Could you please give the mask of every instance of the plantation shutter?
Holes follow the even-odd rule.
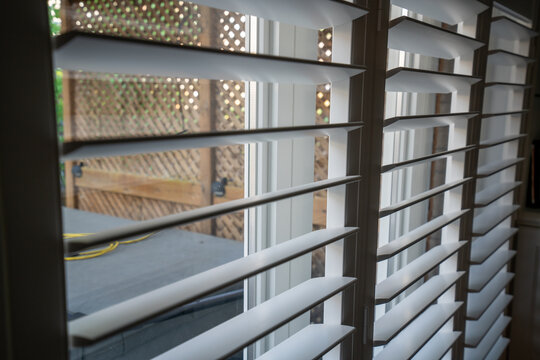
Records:
[[[57,36],[54,40],[54,61],[56,66],[64,70],[174,77],[235,80],[290,84],[332,84],[332,107],[329,124],[143,137],[126,137],[64,142],[61,151],[62,161],[239,144],[247,144],[297,138],[329,137],[329,162],[328,179],[226,202],[75,238],[65,239],[65,253],[78,252],[125,238],[198,221],[320,190],[327,189],[327,228],[309,233],[92,313],[69,322],[68,329],[71,345],[87,346],[112,336],[175,308],[195,301],[208,294],[277,266],[319,248],[326,247],[326,271],[324,277],[310,279],[171,349],[157,357],[161,359],[193,358],[202,359],[225,358],[249,345],[319,304],[325,301],[325,323],[307,326],[263,355],[263,358],[284,358],[294,349],[300,352],[298,358],[316,358],[333,349],[356,330],[351,321],[342,322],[342,291],[354,288],[357,278],[343,275],[344,252],[343,238],[357,239],[358,226],[345,226],[345,202],[349,186],[358,184],[361,179],[358,171],[351,174],[347,165],[351,142],[359,143],[361,119],[349,115],[349,99],[360,96],[349,88],[349,80],[367,70],[362,64],[351,63],[352,46],[362,46],[363,39],[352,40],[352,22],[368,14],[366,9],[348,2],[331,0],[259,1],[221,1],[202,0],[194,2],[312,29],[334,27],[333,62],[329,63],[285,57],[223,51],[185,45],[177,45],[96,33],[73,31]],[[455,252],[458,248],[453,244],[445,252]]]
[[[140,221],[91,234],[63,239],[66,258],[119,241],[247,210],[254,211],[281,201],[323,192],[326,228],[314,230],[287,237],[276,231],[279,242],[244,249],[243,257],[118,302],[68,321],[69,345],[82,349],[124,334],[167,315],[169,311],[201,302],[213,293],[243,282],[245,311],[189,339],[173,344],[155,358],[164,359],[224,359],[244,351],[244,357],[270,359],[360,358],[370,353],[376,359],[499,358],[508,346],[507,328],[512,320],[507,309],[513,300],[509,286],[514,276],[511,263],[516,253],[513,240],[517,232],[514,216],[519,209],[532,83],[533,54],[531,22],[488,0],[397,0],[355,2],[336,0],[195,0],[195,4],[243,14],[298,29],[332,29],[331,62],[288,56],[240,52],[180,44],[148,38],[141,39],[78,27],[53,38],[53,65],[74,74],[94,73],[132,76],[237,81],[270,91],[256,99],[271,109],[280,92],[264,84],[291,86],[326,86],[332,90],[328,122],[274,126],[252,120],[242,129],[226,130],[201,127],[202,131],[143,136],[139,135],[69,139],[60,146],[60,160],[75,163],[100,159],[237,145],[260,149],[272,142],[274,146],[328,136],[328,179],[315,181],[292,180],[284,186],[259,186],[262,177],[251,179],[249,195],[235,200],[219,199],[215,204]],[[263,276],[316,250],[325,250],[324,276],[299,277],[278,290]],[[318,306],[324,310],[322,323],[305,323],[299,330],[292,325]],[[292,227],[301,214],[290,212],[288,224],[272,223],[270,216],[257,218],[266,227]],[[303,107],[310,103],[296,87],[287,103]],[[272,166],[294,167],[294,162],[270,164],[269,156],[253,171]],[[262,285],[273,288],[262,296],[252,289]],[[286,337],[273,335],[287,325]],[[258,119],[263,111],[248,109]],[[286,277],[294,277],[292,265]]]
[[[517,252],[513,250],[513,239],[517,232],[512,219],[518,209],[521,169],[524,153],[523,140],[526,136],[528,116],[526,108],[530,77],[528,73],[534,60],[528,57],[530,50],[530,40],[537,35],[528,27],[510,18],[510,14],[495,6],[491,15],[483,109],[478,142],[479,151],[474,202],[475,207],[470,254],[470,263],[465,335],[464,359],[498,359],[504,352],[510,341],[504,333],[511,320],[507,310],[513,296],[506,291],[514,275],[507,266]]]
[[[379,273],[375,293],[377,307],[373,338],[375,359],[438,359],[447,354],[463,333],[454,329],[454,320],[464,306],[456,286],[466,277],[457,260],[463,255],[467,242],[461,235],[464,218],[472,210],[464,205],[465,188],[474,180],[467,171],[470,152],[476,148],[470,141],[470,123],[479,118],[479,112],[473,111],[470,104],[472,88],[483,79],[473,75],[475,51],[484,46],[484,42],[476,38],[477,15],[486,10],[488,6],[478,1],[447,1],[393,0],[394,11],[402,14],[391,19],[388,34],[388,51],[399,50],[398,58],[421,59],[402,62],[387,71],[386,88],[388,103],[420,103],[420,99],[435,99],[436,94],[449,97],[449,111],[441,112],[436,105],[421,113],[413,107],[392,112],[387,108],[383,129],[385,136],[396,136],[447,126],[447,148],[434,149],[426,155],[415,155],[383,160],[380,215],[381,227],[377,256]],[[406,218],[437,196],[444,197],[441,215],[423,217],[421,225],[396,232],[396,236],[383,235],[387,228],[395,228],[399,218]],[[414,169],[424,166],[434,169],[435,161],[445,161],[444,181],[414,195],[407,195],[416,181]],[[405,174],[412,174],[412,180],[402,199],[386,199],[391,188],[385,186],[385,176],[391,184]],[[418,64],[429,58],[443,59],[435,61],[436,65],[445,61],[453,65],[453,69],[422,69]],[[426,239],[438,232],[442,233],[440,243],[428,248]],[[418,252],[418,245],[423,249],[410,261],[412,254]],[[390,272],[388,264],[397,264]],[[398,187],[404,181],[397,180]]]

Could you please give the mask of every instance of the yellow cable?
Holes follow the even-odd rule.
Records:
[[[93,258],[106,254],[113,251],[117,248],[119,244],[130,244],[138,242],[146,239],[155,234],[157,232],[154,232],[138,238],[130,240],[118,241],[113,242],[103,249],[92,250],[78,253],[74,256],[66,257],[63,259],[67,261],[81,260]],[[90,235],[93,233],[64,233],[64,239],[68,239]]]
[[[92,233],[65,233],[63,234],[64,238],[72,238],[84,236],[90,235]]]
[[[146,239],[155,234],[155,232],[153,232],[139,238],[131,240],[120,241],[121,244],[130,244],[138,242]]]
[[[71,257],[65,257],[64,259],[68,261],[79,260],[81,260],[93,258],[103,255],[114,250],[120,244],[117,242],[115,242],[111,244],[106,248],[98,251],[91,252],[87,252],[89,253],[85,255],[78,255]]]

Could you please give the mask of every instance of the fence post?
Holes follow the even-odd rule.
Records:
[[[64,70],[62,78],[63,117],[63,131],[64,141],[68,141],[73,139],[74,129],[74,125],[72,122],[74,113],[73,92],[74,82],[70,71]],[[72,173],[73,161],[65,161],[64,166],[65,206],[72,208],[77,208],[77,200],[73,175]],[[60,13],[61,19],[61,32],[64,33],[72,29],[72,22],[69,13],[72,2],[71,0],[65,0],[61,2],[61,9]]]
[[[216,168],[215,153],[215,148],[202,148],[198,150],[200,155],[199,170],[199,174],[201,189],[201,202],[200,206],[208,206],[213,204],[212,184],[215,179]],[[201,105],[199,118],[200,132],[210,132],[215,130],[215,122],[213,118],[216,114],[216,80],[203,80],[199,84],[199,97],[201,100]],[[201,27],[202,29],[200,39],[202,46],[208,47],[212,47],[216,45],[216,28],[215,24],[217,21],[213,10],[207,7],[203,6],[199,8],[201,15]],[[201,221],[202,232],[209,234],[216,234],[216,223],[215,219]]]

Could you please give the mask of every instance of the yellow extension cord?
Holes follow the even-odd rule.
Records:
[[[103,255],[110,252],[114,250],[121,244],[130,244],[138,242],[146,239],[155,234],[154,232],[132,240],[116,241],[108,245],[106,248],[102,249],[81,252],[74,256],[64,258],[65,261],[81,260],[93,258]],[[64,233],[64,239],[67,239],[85,236],[93,234],[91,233]]]

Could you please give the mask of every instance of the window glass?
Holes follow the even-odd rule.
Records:
[[[271,169],[264,180],[247,176],[253,169],[248,159],[249,145],[235,145],[66,160],[61,163],[64,238],[75,238],[212,205],[245,198],[251,181],[255,185],[280,179],[288,171],[282,161],[292,154],[279,154],[279,146],[274,145],[278,155],[273,161],[279,166],[272,168],[266,160],[257,159],[255,165]],[[249,91],[249,83],[235,81],[151,76],[147,74],[103,73],[55,69],[55,88],[58,132],[60,144],[121,138],[168,136],[230,131],[277,126],[306,125],[298,122],[289,123],[257,122],[251,127],[247,113],[249,97],[258,95]],[[122,239],[103,246],[65,255],[68,320],[73,320],[241,257],[250,252],[248,242],[252,239],[246,210],[143,235]],[[206,7],[182,1],[127,1],[84,0],[77,2],[50,0],[49,4],[51,32],[55,36],[73,31],[182,45],[211,48],[222,51],[246,52],[249,47],[249,16]],[[70,348],[70,357],[74,359],[143,359],[150,358],[217,325],[250,308],[245,293],[257,279],[250,279],[228,287],[91,346]],[[303,223],[306,228],[281,235],[280,225],[265,218],[263,222],[276,227],[270,233],[281,242],[306,232],[326,228],[326,190],[257,207],[253,210],[262,214],[278,213],[283,209],[301,211],[288,217],[292,224]],[[288,140],[298,154],[314,163],[304,163],[310,170],[300,183],[328,179],[328,137]],[[266,272],[258,277],[280,277],[263,299],[268,299],[294,284],[285,284],[297,269],[308,278],[324,275],[324,250],[318,250],[294,263],[281,265],[289,271]],[[330,123],[330,84],[300,88],[313,94],[305,116],[310,125]],[[314,42],[303,45],[318,56],[312,60],[331,61],[332,30],[312,31]],[[322,322],[322,305],[301,317],[304,322]],[[276,345],[289,331],[282,328],[269,336]],[[259,244],[257,251],[276,244],[268,240]],[[231,358],[241,358],[248,353],[240,352]],[[282,94],[286,86],[274,86]],[[262,352],[274,345],[265,345]],[[251,230],[259,231],[256,223]],[[262,193],[273,190],[269,186]]]

